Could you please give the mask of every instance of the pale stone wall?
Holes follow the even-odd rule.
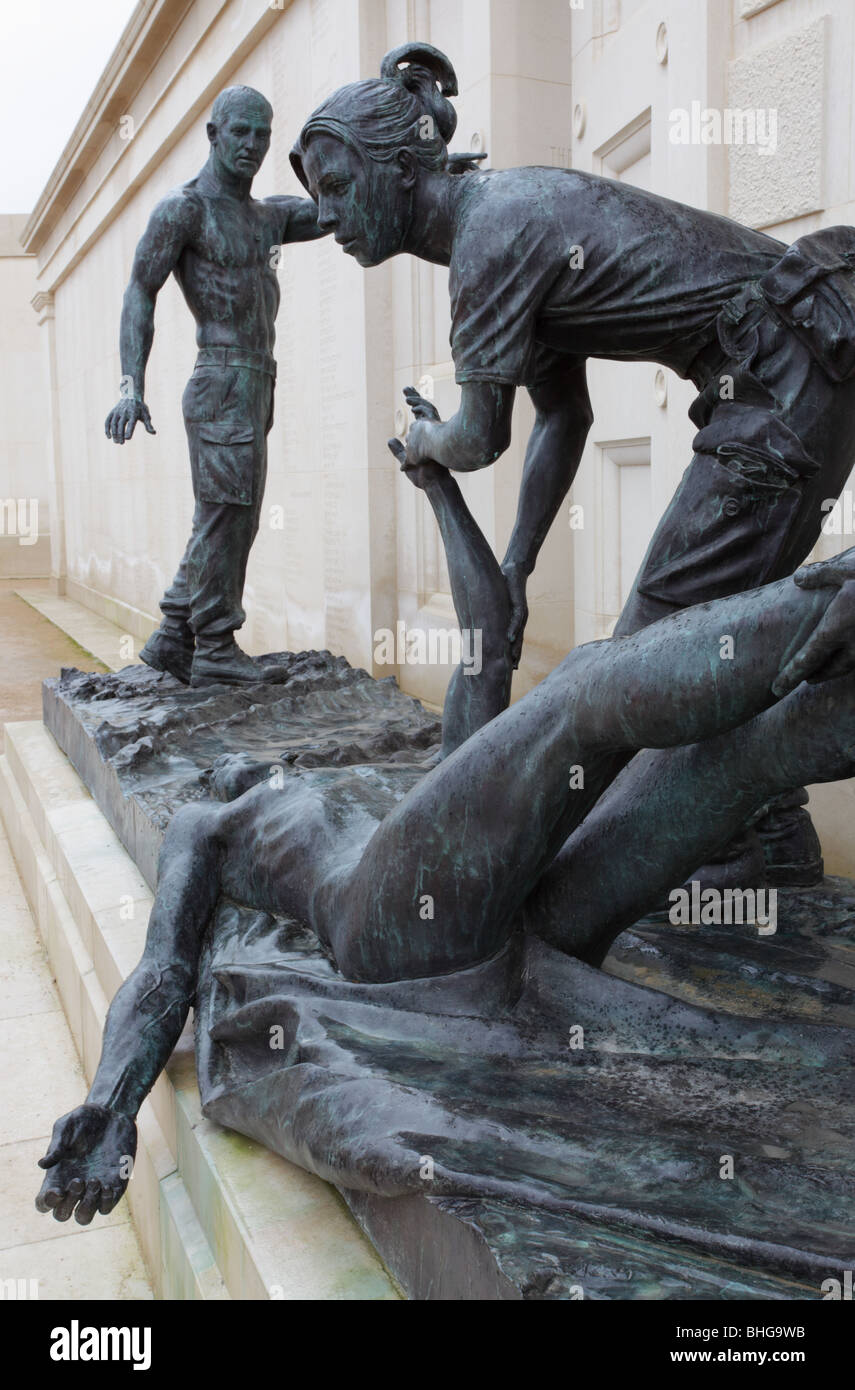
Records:
[[[42,351],[39,330],[30,302],[36,290],[36,259],[25,255],[19,239],[27,219],[25,215],[4,215],[0,217],[0,302],[4,306],[0,321],[0,517],[0,578],[41,577],[50,574],[49,522],[50,518],[46,458],[47,444],[47,410],[43,392]]]
[[[734,57],[729,68],[729,103],[733,108],[749,104],[778,109],[778,155],[751,160],[747,148],[730,150],[730,213],[788,242],[821,226],[855,223],[855,165],[852,158],[852,132],[855,127],[855,96],[852,79],[855,48],[855,9],[849,0],[779,0],[771,5],[742,0],[742,20],[734,26]],[[850,828],[855,820],[855,780],[810,788],[811,810],[821,839],[827,872],[855,874],[855,842]],[[855,544],[851,529],[848,535],[823,535],[812,558],[823,558]],[[847,484],[847,492],[855,491],[855,473]]]

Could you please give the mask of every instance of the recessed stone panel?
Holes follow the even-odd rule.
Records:
[[[736,220],[758,228],[779,223],[818,210],[823,206],[823,100],[827,18],[823,19],[768,46],[749,52],[729,65],[728,108],[722,115],[723,138],[729,143],[730,215]]]

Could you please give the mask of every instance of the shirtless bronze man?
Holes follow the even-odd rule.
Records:
[[[211,148],[207,163],[197,177],[168,194],[155,209],[137,249],[121,317],[122,398],[106,419],[105,432],[118,445],[131,438],[138,421],[155,434],[144,398],[145,370],[153,339],[155,300],[172,272],[197,323],[198,358],[182,400],[196,503],[191,536],[174,580],[161,601],[163,621],[139,654],[144,662],[195,686],[275,679],[278,669],[259,665],[236,645],[233,632],[245,622],[242,598],[248,556],[258,528],[267,469],[267,437],[273,417],[275,319],[280,299],[274,252],[283,244],[320,238],[313,200],[280,195],[258,201],[251,197],[251,186],[270,145],[272,107],[258,91],[242,85],[225,89],[215,101],[207,129]]]

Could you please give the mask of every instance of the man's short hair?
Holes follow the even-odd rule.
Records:
[[[210,119],[213,124],[218,126],[230,116],[236,107],[248,103],[260,105],[267,113],[268,119],[272,119],[273,111],[272,107],[265,97],[259,92],[251,87],[243,85],[236,85],[225,89],[216,98],[212,108]]]

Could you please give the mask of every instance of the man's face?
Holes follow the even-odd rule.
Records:
[[[249,100],[235,105],[215,128],[211,143],[220,162],[229,173],[237,177],[252,179],[258,171],[269,149],[271,134],[270,116],[267,110],[258,103]]]
[[[303,158],[303,169],[311,195],[318,205],[318,222],[321,230],[333,233],[335,239],[362,267],[376,266],[401,251],[410,211],[410,194],[403,184],[401,170],[395,160],[381,164],[361,156],[358,151],[330,136],[319,134],[311,138]]]

